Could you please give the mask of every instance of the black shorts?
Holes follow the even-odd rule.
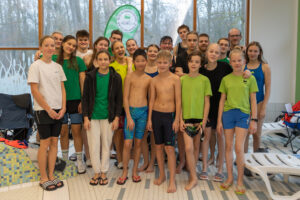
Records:
[[[72,114],[79,113],[78,108],[78,107],[81,102],[81,100],[68,100],[66,103],[66,113]]]
[[[196,129],[199,127],[194,125],[196,124],[200,124],[202,121],[202,119],[185,119],[184,122],[186,124],[192,124],[187,126],[186,125],[185,131],[187,134],[188,135],[191,137],[195,137],[199,132],[200,131]]]
[[[172,127],[174,119],[174,113],[167,113],[155,111],[153,109],[152,114],[152,123],[155,141],[155,144],[160,145],[160,144],[164,144],[168,146],[174,146],[175,144],[175,134],[172,129]]]
[[[216,129],[217,125],[217,119],[216,119],[210,118],[212,119],[208,119],[206,126],[207,127],[211,127],[212,129]]]
[[[55,120],[49,117],[48,113],[46,111],[42,110],[43,111],[36,111],[34,115],[37,126],[38,132],[39,130],[40,139],[46,139],[50,137],[57,137],[60,135],[62,124],[62,120]],[[56,110],[54,111],[59,112],[59,110]]]

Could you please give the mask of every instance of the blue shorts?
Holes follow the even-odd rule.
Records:
[[[249,114],[244,113],[239,109],[233,109],[223,112],[222,118],[223,126],[224,129],[232,129],[236,127],[245,128],[243,129],[248,129],[249,125]]]
[[[146,126],[148,114],[148,107],[146,106],[144,107],[129,107],[130,111],[131,118],[133,119],[135,125],[132,131],[130,131],[127,127],[127,117],[125,117],[124,128],[124,139],[133,139],[134,132],[135,134],[135,138],[140,139],[142,139],[143,138]]]
[[[62,123],[64,124],[68,124],[68,120],[70,120],[70,123],[73,124],[82,124],[83,120],[82,114],[76,113],[72,114],[66,113],[65,114],[63,118],[63,122]]]

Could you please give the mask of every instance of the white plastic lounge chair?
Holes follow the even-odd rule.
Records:
[[[281,133],[287,136],[287,132],[286,127],[282,120],[281,120],[277,122],[263,123],[262,129],[262,133],[263,135],[266,134],[270,134]]]
[[[269,179],[267,175],[269,173],[276,174],[280,173],[284,175],[284,181],[288,181],[289,175],[300,175],[300,159],[293,155],[278,154],[270,153],[249,153],[245,155],[245,167],[252,171],[252,172],[260,175],[262,179],[265,183],[268,191],[272,199],[277,200],[293,200],[300,199],[300,190],[291,196],[286,196],[276,195],[273,193]]]

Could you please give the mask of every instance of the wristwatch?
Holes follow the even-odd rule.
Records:
[[[252,121],[258,122],[258,119],[256,118],[251,118],[251,122]]]

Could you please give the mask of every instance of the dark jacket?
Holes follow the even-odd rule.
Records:
[[[120,116],[122,111],[123,104],[122,87],[122,80],[119,74],[111,67],[109,67],[109,71],[110,75],[109,80],[108,101],[108,121],[111,123],[114,119],[116,116]],[[83,94],[82,100],[82,104],[83,116],[87,116],[90,120],[93,112],[95,100],[97,83],[96,78],[98,70],[97,68],[96,68],[86,74],[86,78],[85,78]]]

